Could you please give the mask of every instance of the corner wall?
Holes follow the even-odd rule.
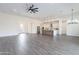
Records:
[[[40,26],[40,21],[33,19],[21,16],[13,15],[2,13],[0,13],[0,36],[6,36],[13,35],[17,35],[17,34],[22,32],[31,33],[36,33],[36,28],[39,24]],[[23,25],[23,29],[22,30],[21,25]]]

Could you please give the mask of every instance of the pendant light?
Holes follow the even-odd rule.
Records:
[[[78,24],[79,22],[77,19],[75,19],[73,14],[75,13],[73,13],[74,9],[72,9],[71,21],[70,19],[68,22],[68,24]]]

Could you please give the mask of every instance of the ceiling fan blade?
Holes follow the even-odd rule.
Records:
[[[34,13],[38,12],[38,8],[35,8],[33,3],[30,7],[29,5],[29,8],[25,9],[28,11],[26,12]]]
[[[33,9],[37,9],[39,8],[35,8]]]
[[[31,11],[34,13],[35,13],[35,11]]]
[[[34,7],[33,3],[30,7],[30,9]]]
[[[31,12],[35,13],[39,11],[38,10],[34,10]]]
[[[39,11],[35,9],[34,11],[37,12]]]
[[[30,9],[26,9],[28,13],[29,12],[32,11]]]

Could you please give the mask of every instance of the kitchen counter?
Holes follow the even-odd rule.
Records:
[[[46,35],[53,36],[53,30],[43,30],[42,33],[42,35]]]

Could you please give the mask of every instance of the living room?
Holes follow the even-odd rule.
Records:
[[[78,5],[79,5],[78,3],[65,3],[67,4],[63,3],[0,3],[0,55],[67,55],[72,54],[74,55],[79,54],[79,39],[78,41],[79,37],[79,19],[78,21],[79,17],[79,9]]]

